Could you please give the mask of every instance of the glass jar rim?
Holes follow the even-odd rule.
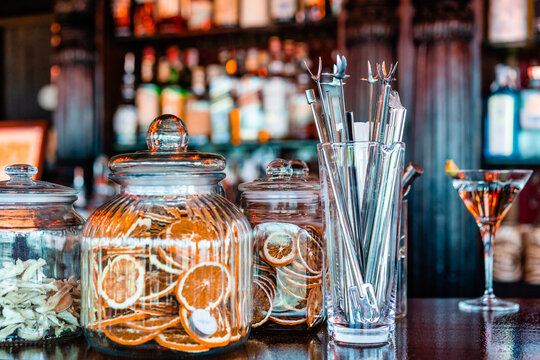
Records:
[[[14,204],[29,203],[27,204],[59,203],[72,204],[77,198],[78,191],[72,188],[44,181],[33,180],[34,175],[38,172],[37,167],[26,164],[15,164],[6,167],[5,171],[10,178],[10,180],[0,181],[0,205],[5,204]]]

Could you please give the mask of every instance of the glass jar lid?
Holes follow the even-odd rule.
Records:
[[[203,153],[196,151],[187,151],[189,136],[184,122],[174,115],[166,114],[158,117],[152,122],[148,131],[146,141],[148,146],[148,150],[114,156],[109,163],[113,180],[119,180],[124,177],[174,177],[192,175],[207,175],[221,179],[225,176],[223,172],[226,166],[226,162],[223,156],[217,154]]]
[[[266,170],[267,178],[257,179],[252,182],[240,184],[238,189],[243,192],[243,196],[253,199],[258,198],[274,197],[301,198],[309,199],[318,198],[320,185],[317,181],[309,180],[309,169],[306,163],[300,160],[293,160],[275,159],[267,166]]]
[[[0,204],[25,203],[73,203],[77,198],[77,191],[68,187],[42,181],[37,181],[32,179],[38,171],[37,167],[26,164],[16,164],[5,167],[5,172],[11,179],[4,181],[0,181]]]

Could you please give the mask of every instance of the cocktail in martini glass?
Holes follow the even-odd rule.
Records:
[[[520,309],[518,304],[500,299],[494,295],[492,274],[493,266],[493,242],[495,234],[502,220],[510,208],[513,201],[525,185],[531,174],[532,170],[458,170],[446,172],[451,178],[454,186],[469,211],[473,215],[480,230],[482,237],[484,252],[485,278],[485,291],[481,298],[459,301],[459,309],[465,311],[482,311],[486,310],[497,311],[516,311]]]

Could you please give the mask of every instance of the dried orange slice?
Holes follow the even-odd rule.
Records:
[[[271,320],[277,323],[277,324],[290,326],[294,325],[298,325],[303,323],[306,322],[306,318],[300,318],[288,316],[278,315],[273,315],[271,316],[270,317],[270,321]]]
[[[192,352],[192,353],[208,351],[210,349],[205,346],[200,344],[192,339],[181,326],[176,326],[164,330],[155,338],[156,342],[162,346],[170,349],[187,352]]]
[[[171,274],[182,275],[184,272],[184,270],[174,267],[162,262],[156,255],[150,255],[149,259],[151,264],[159,269]]]
[[[306,268],[310,272],[316,274],[321,274],[323,269],[323,259],[324,251],[322,246],[314,237],[310,235],[306,232],[301,232],[298,236],[296,243],[298,252],[298,257],[300,261]]]
[[[210,314],[216,319],[218,326],[216,333],[207,337],[200,336],[191,328],[189,318],[192,313],[184,308],[180,309],[180,318],[183,327],[186,331],[194,340],[202,345],[209,347],[209,348],[226,346],[230,342],[231,334],[231,329],[229,321],[219,309],[210,310]]]
[[[180,321],[180,317],[176,316],[161,316],[147,319],[126,322],[125,325],[131,328],[147,332],[161,331],[167,328],[177,325]]]
[[[181,270],[186,268],[187,266],[183,264],[189,264],[191,259],[181,258],[178,256],[180,255],[174,256],[181,261],[179,262],[169,253],[160,247],[158,247],[158,253],[160,258],[164,261],[166,265]]]
[[[169,315],[173,315],[178,313],[178,306],[175,301],[173,302],[159,302],[143,303],[139,303],[132,307],[131,309],[138,312],[151,315],[164,316]]]
[[[115,342],[124,345],[133,346],[142,344],[151,340],[156,337],[159,333],[158,331],[154,332],[147,332],[123,326],[116,326],[109,329],[103,329],[104,334],[110,339]]]
[[[217,262],[203,262],[192,267],[182,276],[177,287],[176,296],[179,302],[188,310],[193,311],[196,309],[204,309],[208,310],[216,308],[221,302],[229,296],[231,289],[231,276],[229,270],[223,265]]]
[[[105,312],[106,311],[102,310],[103,315],[104,315],[102,320],[98,320],[90,324],[89,323],[89,327],[95,329],[102,327],[106,327],[112,325],[122,324],[131,321],[139,320],[148,318],[150,315],[138,312],[129,312],[124,315],[114,316],[109,317],[105,316]]]
[[[138,246],[131,246],[115,247],[107,249],[105,249],[106,251],[106,255],[133,255],[144,254],[145,250],[145,246],[140,246],[136,245]]]
[[[126,308],[135,303],[142,295],[144,291],[144,277],[145,271],[141,262],[132,256],[128,255],[119,255],[106,266],[99,281],[98,288],[98,292],[104,299],[111,308],[120,309]]]
[[[139,301],[145,302],[163,297],[173,292],[177,284],[178,279],[178,275],[161,272],[147,272],[145,275],[145,290],[143,296],[140,297]]]
[[[266,239],[263,246],[263,255],[267,262],[274,266],[282,266],[287,265],[294,260],[296,253],[296,245],[295,238],[289,233],[281,231],[277,231],[270,234]]]
[[[322,279],[322,272],[318,274],[314,275],[308,275],[304,270],[304,272],[296,270],[293,266],[289,265],[288,266],[276,268],[276,271],[282,275],[301,282],[320,282]]]
[[[253,312],[252,327],[255,328],[264,324],[269,318],[272,312],[273,304],[271,296],[262,284],[256,281],[255,280],[253,291]]]
[[[288,284],[285,277],[279,274],[278,274],[277,278],[278,292],[284,291],[295,298],[299,300],[304,300],[307,298],[308,294],[308,290],[304,287],[300,287],[292,286]]]
[[[311,290],[307,300],[308,305],[306,310],[307,324],[311,328],[321,317],[323,312],[324,300],[323,292],[321,285]]]
[[[265,277],[256,277],[253,283],[257,283],[261,285],[267,292],[272,300],[275,297],[276,293],[276,287],[274,283],[272,281]]]
[[[126,227],[130,226],[122,232],[126,238],[132,237],[133,238],[142,238],[150,236],[148,231],[151,226],[151,219],[142,217],[139,217],[134,221],[130,224],[128,223]]]
[[[187,240],[197,242],[203,240],[211,241],[219,239],[218,233],[213,226],[209,226],[206,222],[198,218],[182,217],[169,225],[158,235],[162,238],[166,238],[178,240]]]

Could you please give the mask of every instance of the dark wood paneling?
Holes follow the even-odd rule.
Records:
[[[33,26],[9,26],[4,28],[2,32],[3,40],[3,47],[2,52],[3,64],[2,94],[3,92],[1,119],[23,119],[50,118],[50,113],[39,106],[37,100],[37,96],[39,89],[50,82],[50,60],[51,56],[50,37],[50,25],[44,24],[40,24]]]
[[[468,1],[452,1],[430,2],[416,1],[416,15],[414,29],[416,44],[416,60],[413,115],[411,119],[412,137],[410,144],[414,160],[419,162],[424,168],[424,175],[415,183],[410,202],[410,235],[409,239],[410,269],[410,295],[415,296],[462,296],[481,295],[482,269],[480,242],[476,240],[478,231],[472,217],[468,212],[444,172],[446,159],[453,159],[462,169],[479,168],[481,155],[481,120],[477,112],[476,99],[479,95],[479,65],[474,61],[477,44],[474,40],[476,32],[473,12]]]

